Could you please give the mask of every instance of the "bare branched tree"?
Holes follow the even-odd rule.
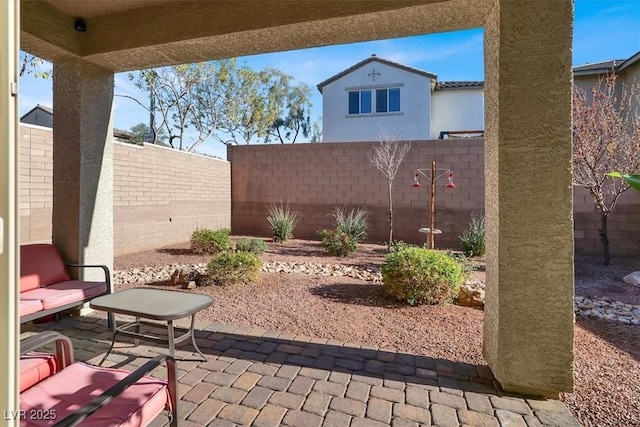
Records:
[[[389,234],[388,247],[391,247],[393,240],[393,207],[392,186],[399,167],[410,148],[410,142],[407,141],[403,142],[391,137],[383,130],[380,135],[378,142],[372,148],[373,152],[370,158],[371,163],[383,174],[387,181],[388,203],[388,212]]]
[[[586,91],[576,88],[573,98],[573,177],[574,185],[585,187],[591,195],[600,214],[601,225],[599,231],[601,241],[603,245],[604,264],[608,265],[610,261],[609,242],[607,228],[607,217],[614,209],[621,194],[630,188],[629,182],[621,179],[614,179],[606,174],[615,171],[625,174],[637,174],[640,170],[640,92],[637,84],[630,87],[624,85],[616,86],[617,75],[612,74],[601,80],[591,89],[590,96]]]

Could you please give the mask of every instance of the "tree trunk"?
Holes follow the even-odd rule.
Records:
[[[389,232],[389,236],[388,247],[390,250],[392,243],[393,245],[393,216],[392,193],[392,181],[388,181],[388,198],[389,208],[388,212]]]
[[[607,227],[607,213],[601,213],[601,228],[598,230],[603,247],[604,265],[610,265],[610,258],[609,243]]]

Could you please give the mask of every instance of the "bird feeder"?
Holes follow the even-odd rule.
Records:
[[[441,234],[441,230],[435,228],[435,200],[436,188],[435,184],[437,179],[447,175],[448,181],[444,188],[455,189],[457,185],[453,182],[454,174],[450,169],[436,169],[436,162],[432,160],[431,170],[423,169],[418,169],[415,171],[413,187],[418,188],[421,186],[419,181],[420,175],[421,175],[430,180],[430,226],[427,228],[422,228],[418,231],[427,234],[427,239],[428,247],[432,249],[435,247],[435,243],[434,238],[435,234]]]

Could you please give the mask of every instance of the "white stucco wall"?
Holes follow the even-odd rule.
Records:
[[[440,131],[480,130],[484,130],[484,97],[482,88],[470,88],[468,89],[450,89],[436,90],[432,95],[431,139],[438,139]]]
[[[356,141],[375,141],[379,139],[382,128],[387,135],[401,139],[429,139],[430,131],[431,79],[424,76],[394,67],[376,61],[372,61],[323,87],[323,142]],[[400,112],[388,113],[375,113],[375,105],[372,114],[348,115],[348,91],[353,90],[372,89],[375,100],[375,88],[400,87]],[[375,67],[376,76],[374,82],[369,75]]]

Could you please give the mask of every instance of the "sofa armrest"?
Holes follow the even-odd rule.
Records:
[[[67,267],[78,268],[98,268],[102,269],[105,276],[105,281],[107,289],[107,294],[113,293],[113,289],[111,283],[111,277],[109,269],[106,265],[87,265],[68,263],[63,264]],[[115,327],[115,318],[113,313],[109,313],[107,321],[108,329],[113,331]]]
[[[72,342],[69,338],[55,331],[45,331],[20,341],[20,355],[39,349],[49,344],[55,343],[56,347],[56,357],[60,362],[62,368],[71,365],[74,361],[74,354]]]
[[[111,277],[109,269],[106,265],[87,265],[68,263],[63,264],[67,267],[80,268],[100,268],[103,272],[105,276],[105,282],[107,286],[107,293],[112,293],[113,291],[111,284]]]
[[[123,379],[94,399],[65,418],[54,425],[54,427],[70,427],[78,425],[121,393],[163,362],[166,361],[168,376],[167,376],[170,412],[170,427],[178,427],[177,397],[176,364],[174,358],[168,355],[160,355],[150,360]]]

